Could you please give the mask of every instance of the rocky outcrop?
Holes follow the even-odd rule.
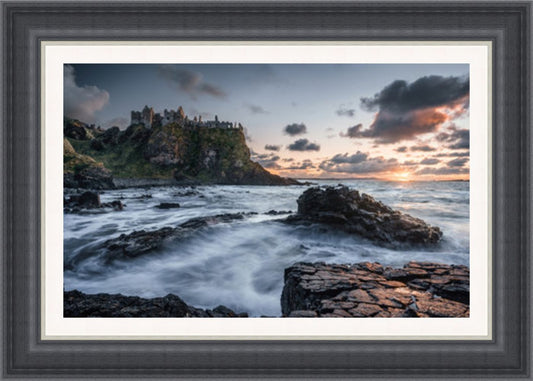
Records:
[[[155,124],[150,128],[140,124],[133,124],[123,131],[115,127],[96,132],[87,128],[79,121],[74,122],[65,120],[65,136],[73,142],[80,153],[101,162],[105,168],[109,169],[115,178],[136,179],[174,180],[174,184],[230,184],[253,185],[286,185],[299,184],[296,180],[284,178],[270,173],[259,164],[251,160],[243,131],[237,128],[220,128],[197,125],[193,127],[182,121],[177,121],[163,125]]]
[[[64,317],[248,317],[247,313],[236,313],[230,309],[224,306],[219,306],[210,311],[210,309],[204,310],[187,305],[182,299],[175,295],[169,294],[164,297],[146,299],[135,296],[126,296],[119,294],[86,294],[76,290],[64,291]]]
[[[64,188],[71,188],[94,189],[98,190],[105,189],[114,189],[115,187],[111,173],[108,169],[104,167],[102,163],[98,162],[89,156],[80,154],[76,152],[69,140],[65,138],[64,141]]]
[[[161,247],[166,240],[177,240],[186,238],[192,235],[198,229],[212,225],[222,223],[228,223],[237,220],[242,220],[248,214],[240,213],[233,214],[224,214],[212,216],[195,218],[189,220],[181,224],[177,227],[166,227],[152,231],[135,231],[129,234],[121,234],[119,237],[108,240],[103,243],[105,261],[108,263],[118,259],[129,259],[138,257],[154,251]]]
[[[115,200],[111,202],[107,203],[101,203],[99,194],[92,192],[88,191],[77,195],[70,195],[68,199],[64,199],[64,212],[69,213],[74,213],[89,209],[110,208],[117,211],[123,210],[124,204],[119,200]]]
[[[410,262],[402,268],[384,267],[378,263],[365,262],[352,265],[316,263],[298,263],[286,269],[284,276],[285,282],[281,298],[282,316],[297,317],[469,317],[469,270],[466,266],[421,262]]]
[[[397,242],[415,244],[435,244],[441,239],[442,233],[438,227],[430,226],[422,220],[392,209],[366,194],[361,194],[356,190],[351,190],[345,186],[340,185],[336,187],[315,187],[307,189],[298,199],[298,213],[287,218],[284,222],[291,224],[300,224],[309,225],[315,223],[324,224],[351,234],[355,234],[371,240],[383,243],[390,243]]]

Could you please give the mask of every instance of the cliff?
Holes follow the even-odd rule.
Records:
[[[173,179],[179,183],[231,184],[254,185],[283,185],[298,184],[296,180],[279,177],[270,173],[261,166],[250,159],[250,151],[246,144],[243,131],[236,128],[185,127],[178,122],[147,128],[143,124],[132,125],[122,132],[117,126],[106,130],[92,129],[80,122],[66,119],[64,131],[66,138],[78,154],[90,157],[111,171],[114,178]]]

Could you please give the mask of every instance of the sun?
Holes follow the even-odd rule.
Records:
[[[395,180],[398,181],[406,182],[411,180],[411,173],[409,172],[397,172],[399,173],[395,173]]]

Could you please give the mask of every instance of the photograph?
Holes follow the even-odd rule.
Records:
[[[469,318],[470,314],[470,69],[469,63],[64,63],[63,68],[63,316],[67,318],[424,318]]]

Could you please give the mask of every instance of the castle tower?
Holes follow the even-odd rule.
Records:
[[[142,112],[142,121],[146,127],[151,128],[153,121],[154,116],[154,112],[153,108],[149,108],[148,106],[145,106]]]
[[[185,114],[184,110],[183,110],[182,106],[179,106],[177,111],[178,115],[178,118],[179,116],[180,120],[184,120],[186,115]]]

